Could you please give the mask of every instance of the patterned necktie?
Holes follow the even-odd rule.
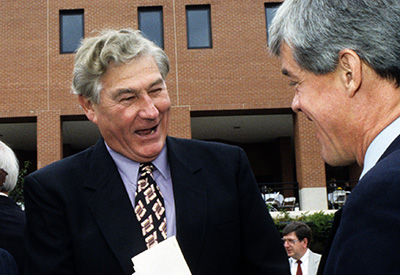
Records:
[[[303,275],[302,271],[301,266],[302,261],[301,260],[297,260],[297,265],[298,263],[296,275]]]
[[[137,218],[142,227],[142,233],[145,239],[147,248],[150,248],[167,238],[166,223],[164,200],[159,188],[155,182],[152,172],[154,169],[153,163],[140,164],[139,173],[139,178],[136,191],[135,204],[136,202],[135,213]]]

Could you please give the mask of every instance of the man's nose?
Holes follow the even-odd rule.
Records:
[[[155,105],[153,99],[147,94],[143,96],[140,101],[140,107],[139,116],[144,119],[156,119],[159,114],[159,112]]]
[[[296,113],[300,111],[301,111],[300,106],[299,99],[297,94],[296,92],[293,98],[291,106],[292,110]]]

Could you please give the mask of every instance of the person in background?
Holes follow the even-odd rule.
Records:
[[[232,274],[289,274],[289,265],[276,228],[261,195],[244,151],[238,147],[215,143],[175,138],[168,136],[168,127],[171,104],[165,81],[169,68],[169,61],[164,51],[142,36],[139,31],[127,30],[108,30],[98,36],[85,39],[75,55],[73,89],[88,119],[97,125],[102,136],[95,146],[75,155],[52,164],[29,175],[25,180],[25,201],[27,217],[26,237],[28,258],[27,265],[27,275],[63,274],[130,275],[135,271],[130,258],[175,235],[190,270],[193,275]]]
[[[398,274],[398,249],[400,245],[400,239],[396,238],[400,229],[400,39],[400,1],[396,0],[285,0],[278,10],[269,31],[269,43],[271,52],[280,57],[282,64],[281,72],[290,79],[290,84],[294,89],[292,108],[297,114],[302,113],[315,124],[323,160],[331,166],[346,166],[356,162],[363,168],[359,182],[350,195],[341,211],[339,209],[333,228],[331,242],[323,254],[318,272],[320,274]]]
[[[287,253],[289,257],[289,261],[292,275],[313,275],[317,274],[317,272],[321,255],[313,252],[309,249],[312,238],[312,232],[309,226],[302,222],[294,221],[285,226],[282,232],[283,237],[282,240]]]
[[[25,258],[24,239],[24,229],[26,220],[24,211],[22,210],[12,198],[8,197],[8,195],[15,187],[17,183],[19,171],[19,166],[17,158],[11,148],[7,146],[4,142],[0,141],[0,247],[11,254],[18,266],[19,273],[23,275]],[[7,253],[3,253],[4,256]],[[8,259],[6,262],[10,262]]]

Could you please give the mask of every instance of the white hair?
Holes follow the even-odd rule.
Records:
[[[19,165],[18,160],[15,154],[11,148],[1,141],[0,142],[0,168],[7,172],[8,174],[6,177],[5,182],[1,188],[0,186],[0,192],[8,192],[12,191],[15,187],[18,179],[19,169]]]

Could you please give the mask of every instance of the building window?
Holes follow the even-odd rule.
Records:
[[[60,10],[59,14],[60,16],[60,53],[72,53],[76,51],[80,44],[81,39],[83,39],[84,35],[84,9],[78,9],[76,10]]]
[[[267,41],[269,41],[268,34],[269,26],[270,28],[273,19],[277,10],[281,4],[282,3],[266,3],[265,5],[266,21],[267,37]]]
[[[163,21],[163,11],[161,6],[155,7],[138,7],[138,22],[139,28],[145,36],[159,46],[159,47],[164,48]]]
[[[197,5],[193,6],[186,6],[187,31],[188,49],[200,48],[212,48],[211,20],[210,11],[210,5]]]

